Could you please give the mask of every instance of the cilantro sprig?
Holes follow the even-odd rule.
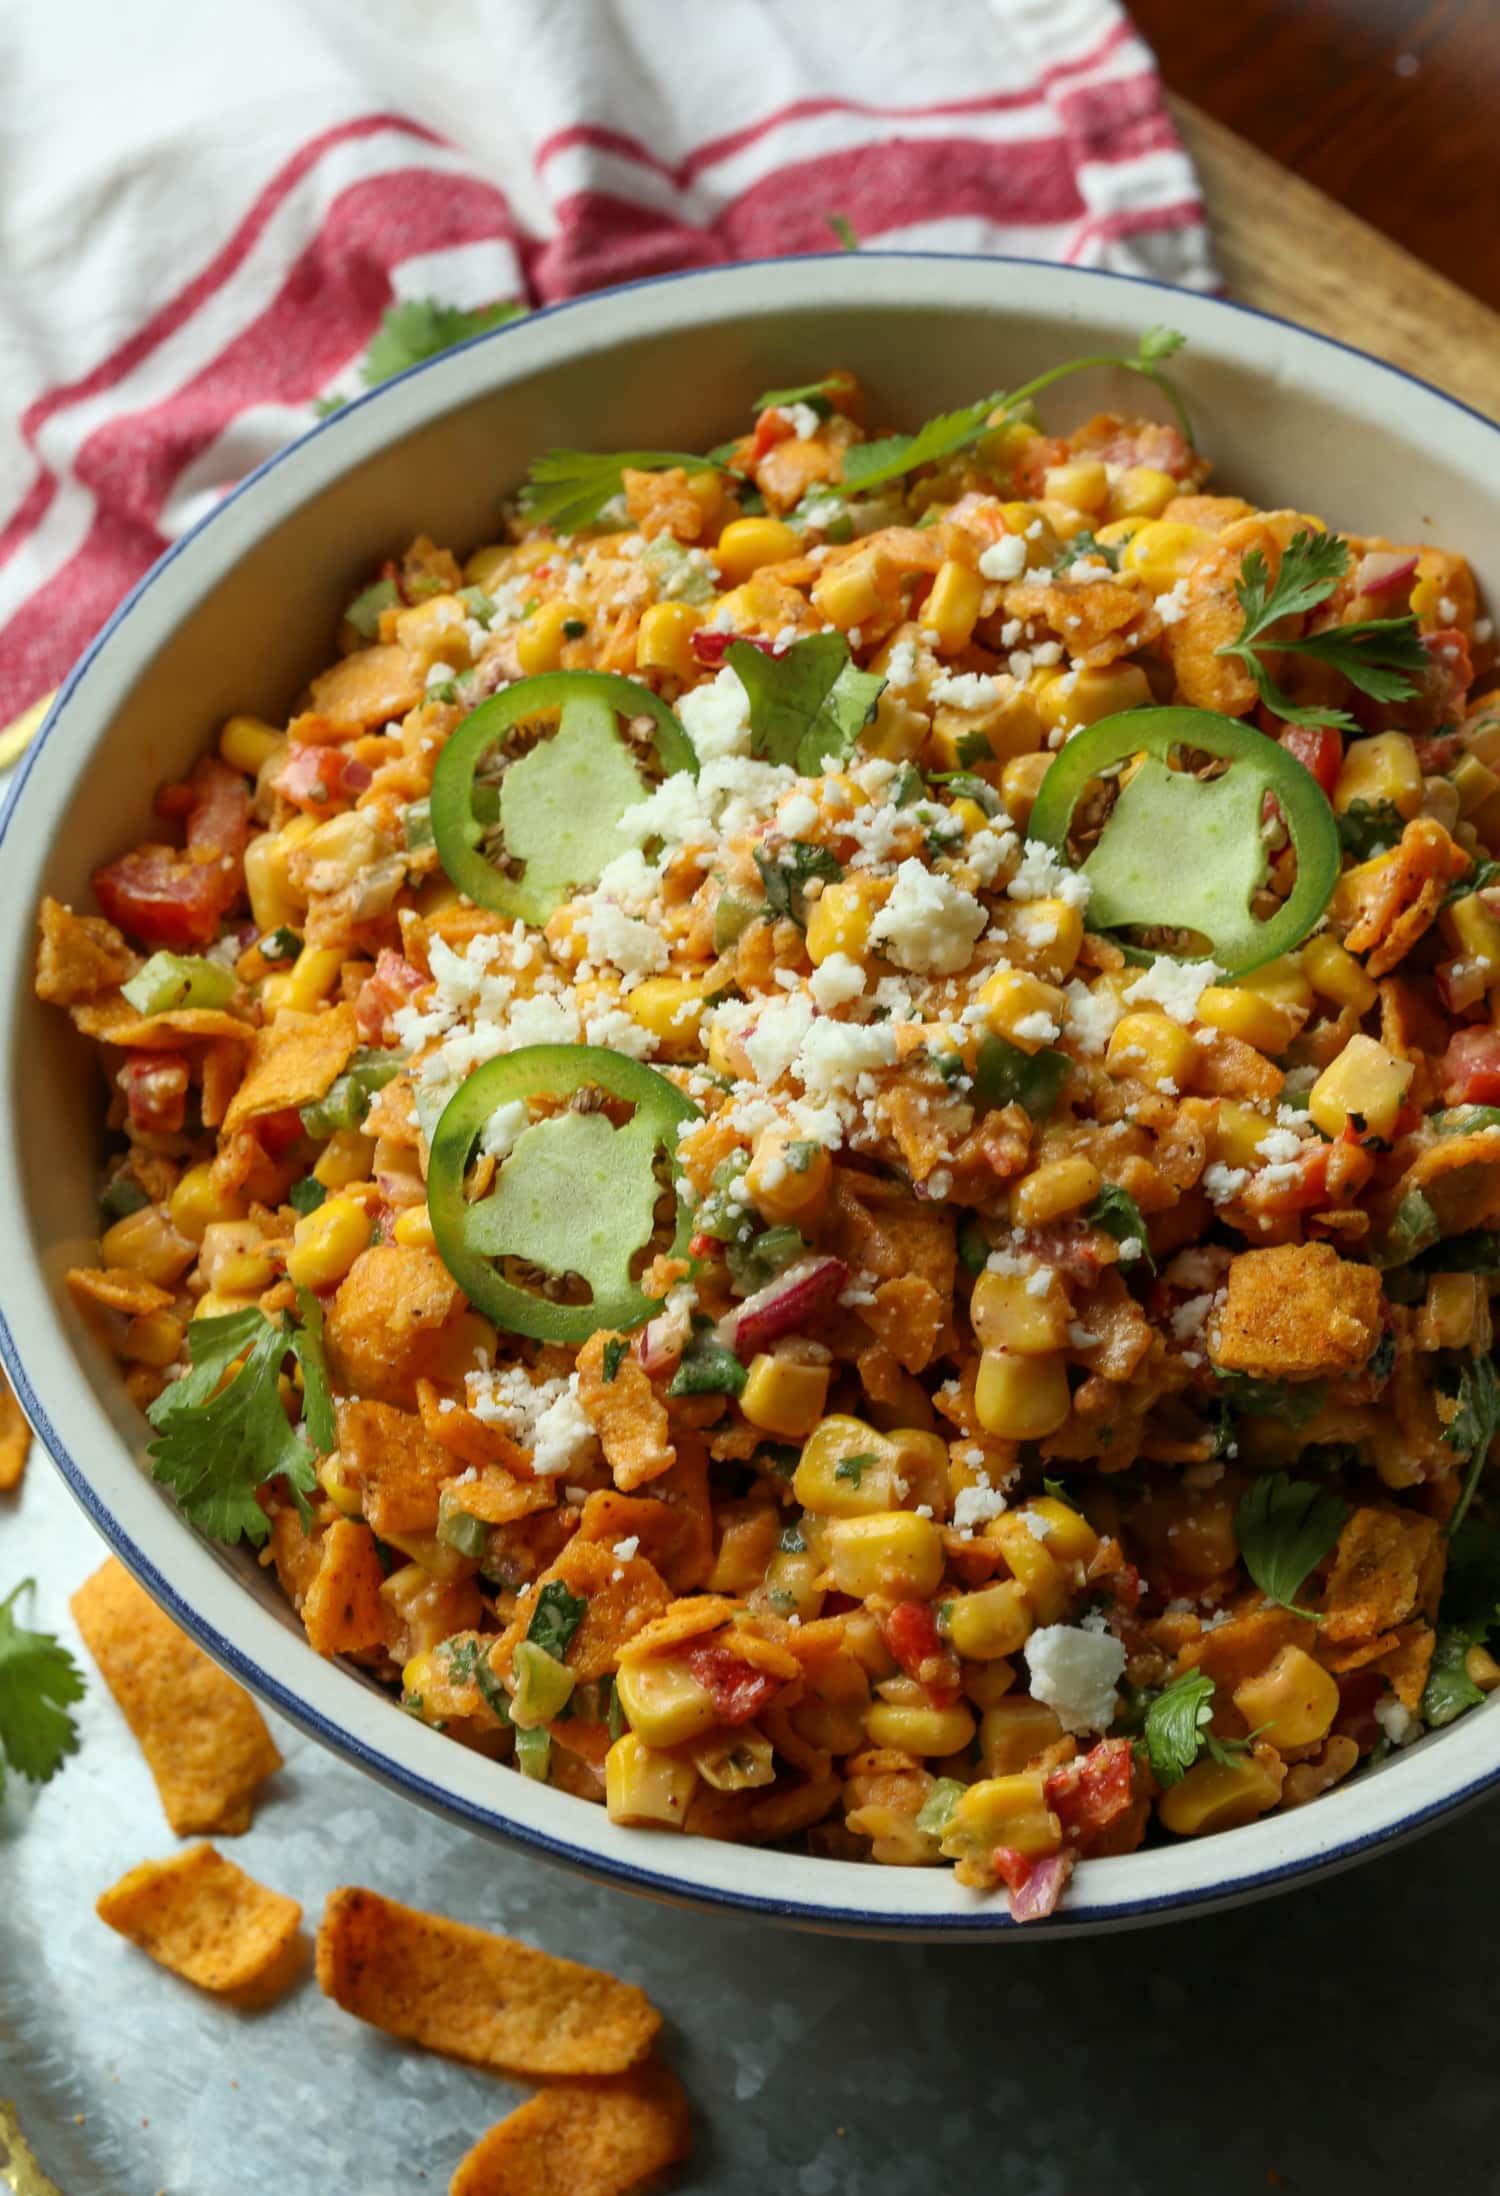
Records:
[[[752,409],[757,412],[804,403],[826,416],[831,407],[829,400],[832,393],[845,385],[837,378],[831,376],[799,386],[773,389],[762,393],[752,400]]]
[[[1256,1481],[1237,1506],[1234,1528],[1248,1573],[1270,1601],[1314,1622],[1322,1621],[1316,1612],[1297,1606],[1296,1597],[1309,1574],[1333,1549],[1350,1514],[1348,1506],[1329,1487],[1269,1472]]]
[[[748,698],[753,752],[766,761],[796,767],[803,775],[817,775],[831,759],[836,767],[849,757],[887,682],[878,674],[861,671],[852,661],[847,641],[841,633],[823,633],[794,642],[781,655],[769,655],[741,640],[730,643],[724,661],[737,674]]]
[[[1154,1274],[1157,1268],[1149,1248],[1146,1225],[1137,1202],[1117,1184],[1106,1181],[1099,1194],[1085,1213],[1086,1221],[1120,1243],[1135,1241],[1141,1245],[1141,1256],[1147,1271]]]
[[[572,534],[593,523],[615,497],[623,492],[625,470],[648,472],[680,467],[687,471],[729,470],[718,456],[658,450],[599,453],[552,448],[534,461],[519,496],[520,508],[534,524],[551,526],[557,533]]]
[[[360,379],[368,389],[381,385],[405,370],[479,334],[524,316],[529,308],[515,300],[472,309],[456,308],[428,298],[405,300],[388,308],[360,366]],[[314,408],[319,416],[326,416],[342,407],[346,399],[340,395],[318,400]]]
[[[1180,1782],[1204,1750],[1216,1761],[1226,1765],[1249,1747],[1248,1739],[1221,1739],[1210,1730],[1216,1690],[1215,1681],[1199,1668],[1176,1679],[1152,1701],[1144,1716],[1143,1737],[1148,1760],[1158,1783],[1167,1788]]]
[[[1234,589],[1245,620],[1238,638],[1219,647],[1217,654],[1238,658],[1250,672],[1262,700],[1283,723],[1357,730],[1356,721],[1348,712],[1325,704],[1296,705],[1278,684],[1263,658],[1262,649],[1297,654],[1337,670],[1360,692],[1378,701],[1399,702],[1417,692],[1410,675],[1427,669],[1429,658],[1414,616],[1368,620],[1335,626],[1320,634],[1290,639],[1275,636],[1272,629],[1287,618],[1304,614],[1326,601],[1349,568],[1351,552],[1344,537],[1301,529],[1289,543],[1273,583],[1260,550],[1248,553]]]
[[[7,1768],[35,1783],[47,1783],[78,1745],[77,1727],[67,1709],[83,1697],[84,1681],[72,1654],[52,1635],[20,1626],[14,1614],[14,1603],[34,1582],[27,1578],[0,1603],[0,1797],[4,1792]]]
[[[1472,1355],[1460,1371],[1456,1415],[1443,1432],[1444,1442],[1469,1454],[1469,1464],[1461,1494],[1445,1530],[1450,1538],[1456,1533],[1469,1509],[1491,1445],[1500,1426],[1500,1377],[1489,1353]]]
[[[148,1448],[154,1477],[173,1489],[184,1517],[211,1537],[231,1544],[244,1537],[259,1546],[269,1533],[269,1522],[257,1499],[258,1489],[283,1474],[305,1524],[311,1521],[308,1497],[316,1485],[316,1458],[336,1445],[336,1424],[323,1349],[321,1311],[308,1292],[299,1290],[300,1328],[286,1314],[269,1321],[254,1307],[190,1324],[191,1369],[163,1390],[146,1413],[159,1436]],[[280,1375],[288,1354],[294,1357],[302,1372],[304,1420],[314,1448],[294,1430],[281,1400]]]

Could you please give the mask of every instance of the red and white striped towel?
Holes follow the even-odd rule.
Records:
[[[258,0],[254,8],[181,9],[176,0],[52,0],[9,21],[0,221],[0,727],[55,685],[128,587],[234,480],[307,427],[317,398],[361,386],[360,362],[392,303],[422,299],[465,310],[513,297],[542,302],[673,269],[830,249],[829,214],[846,217],[863,243],[1041,257],[1212,288],[1214,279],[1196,179],[1168,118],[1152,57],[1114,0],[952,0],[924,10],[898,0],[531,0]]]

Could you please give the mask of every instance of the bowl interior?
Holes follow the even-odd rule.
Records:
[[[873,426],[905,427],[1082,352],[1133,352],[1141,327],[1164,319],[1188,331],[1190,346],[1173,365],[1219,488],[1355,530],[1461,547],[1500,600],[1500,432],[1420,385],[1280,323],[1144,284],[1016,264],[864,255],[729,270],[641,286],[538,316],[441,360],[338,415],[241,489],[163,561],[71,681],[3,827],[0,866],[12,919],[0,948],[0,1034],[6,1087],[0,1142],[0,1238],[7,1249],[0,1342],[47,1442],[132,1566],[207,1645],[303,1722],[432,1803],[648,1889],[746,1901],[830,1926],[991,1928],[1002,1922],[936,1872],[869,1869],[618,1832],[593,1808],[494,1770],[411,1721],[354,1672],[318,1663],[275,1585],[253,1563],[198,1542],[138,1469],[143,1430],[111,1360],[76,1316],[61,1276],[90,1255],[103,1105],[95,1050],[31,995],[32,909],[43,891],[86,908],[90,869],[149,833],[152,788],[186,769],[237,709],[283,721],[308,677],[327,660],[341,607],[380,561],[421,531],[462,551],[496,535],[501,497],[543,448],[709,447],[741,427],[755,393],[847,364],[867,385]],[[1493,1774],[1500,1731],[1489,1712],[1442,1736],[1438,1769],[1428,1746],[1312,1809],[1196,1846],[1090,1865],[1069,1908],[1078,1924],[1232,1895],[1440,1811]],[[1065,383],[1042,400],[1049,425],[1107,408],[1169,416],[1160,395],[1139,378],[1106,370]]]

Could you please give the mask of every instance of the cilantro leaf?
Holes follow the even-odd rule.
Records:
[[[292,1335],[292,1349],[303,1377],[303,1418],[315,1449],[320,1456],[329,1454],[337,1444],[337,1428],[323,1338],[323,1309],[311,1291],[299,1285],[296,1292],[301,1324]]]
[[[916,433],[892,435],[852,446],[844,452],[841,483],[845,494],[855,494],[888,483],[924,465],[936,463],[974,444],[987,431],[992,413],[1007,402],[1002,392],[994,392],[974,403],[930,419]]]
[[[1485,1695],[1469,1676],[1466,1667],[1467,1656],[1474,1641],[1464,1630],[1444,1627],[1438,1631],[1420,1703],[1420,1713],[1430,1728],[1441,1728],[1484,1701]]]
[[[1398,844],[1405,829],[1405,819],[1389,800],[1369,801],[1356,798],[1337,818],[1341,846],[1359,863]]]
[[[679,466],[688,471],[729,470],[718,458],[674,451],[640,450],[612,453],[595,453],[553,448],[534,460],[519,496],[520,507],[534,524],[548,525],[561,535],[575,532],[597,520],[608,503],[623,492],[623,471],[660,471]]]
[[[1150,1251],[1145,1223],[1137,1202],[1118,1185],[1107,1181],[1084,1216],[1088,1222],[1121,1243],[1134,1239],[1140,1243],[1146,1269],[1153,1275],[1157,1270]]]
[[[270,1523],[255,1497],[259,1487],[283,1473],[306,1521],[309,1516],[306,1498],[316,1484],[314,1452],[292,1430],[280,1398],[280,1368],[296,1337],[289,1317],[269,1322],[254,1307],[189,1325],[192,1368],[160,1393],[146,1414],[160,1436],[149,1448],[154,1478],[172,1487],[184,1517],[210,1536],[230,1544],[245,1536],[258,1546],[266,1538]],[[303,1364],[314,1363],[313,1388],[323,1376],[311,1343]]]
[[[974,1096],[982,1107],[996,1108],[1018,1103],[1033,1121],[1046,1120],[1053,1112],[1074,1064],[1067,1054],[1045,1047],[1030,1055],[1000,1037],[985,1036],[978,1047],[973,1085]]]
[[[325,1202],[327,1194],[325,1186],[311,1173],[291,1184],[287,1194],[287,1202],[302,1216],[316,1210]]]
[[[561,1662],[588,1608],[587,1598],[573,1594],[562,1580],[552,1580],[541,1586],[527,1630],[527,1640],[540,1647],[555,1659]]]
[[[602,1355],[602,1378],[605,1383],[612,1383],[618,1375],[619,1368],[630,1348],[628,1337],[621,1335],[614,1335],[605,1342]]]
[[[761,848],[753,849],[753,857],[765,888],[767,906],[773,916],[787,918],[805,929],[804,895],[807,884],[814,876],[834,883],[843,876],[842,866],[829,849],[813,842],[793,840],[774,856]]]
[[[1382,701],[1406,700],[1417,691],[1408,674],[1426,669],[1430,660],[1414,617],[1372,620],[1337,626],[1317,635],[1292,640],[1273,637],[1270,629],[1286,618],[1302,615],[1326,601],[1349,567],[1350,549],[1343,537],[1302,529],[1290,540],[1273,584],[1263,555],[1256,549],[1247,555],[1234,589],[1245,620],[1238,638],[1219,647],[1217,654],[1238,657],[1250,672],[1262,701],[1285,723],[1357,730],[1355,720],[1345,711],[1319,703],[1300,708],[1282,691],[1258,652],[1261,647],[1298,654],[1333,667],[1361,692]]]
[[[1500,1622],[1500,1523],[1476,1518],[1467,1521],[1451,1535],[1440,1608],[1441,1622],[1451,1628],[1464,1630],[1471,1643],[1483,1643]]]
[[[1447,1444],[1468,1454],[1470,1461],[1461,1495],[1445,1529],[1450,1538],[1458,1530],[1469,1507],[1496,1434],[1500,1429],[1500,1380],[1492,1358],[1487,1352],[1471,1356],[1460,1370],[1457,1411],[1453,1420],[1444,1430],[1443,1439]]]
[[[32,1580],[23,1580],[0,1604],[0,1796],[4,1791],[7,1766],[33,1783],[46,1783],[78,1745],[76,1726],[66,1709],[83,1697],[84,1683],[73,1655],[52,1635],[20,1627],[14,1618],[13,1605]]]
[[[879,1460],[874,1452],[861,1452],[843,1457],[835,1468],[834,1479],[850,1482],[857,1490],[861,1483],[863,1472]]]
[[[1163,1788],[1178,1784],[1193,1765],[1206,1740],[1207,1727],[1212,1717],[1215,1683],[1201,1668],[1173,1681],[1150,1704],[1144,1718],[1144,1741],[1152,1772]]]
[[[1300,1429],[1316,1416],[1326,1398],[1327,1382],[1312,1380],[1293,1384],[1239,1373],[1215,1371],[1223,1399],[1237,1415],[1274,1418],[1295,1429]]]
[[[1187,338],[1183,333],[1163,324],[1152,324],[1142,331],[1138,347],[1138,359],[1143,364],[1159,364],[1172,357],[1186,344]]]
[[[732,642],[724,659],[738,676],[748,696],[753,752],[769,762],[793,766],[806,775],[816,775],[829,757],[841,763],[852,750],[886,683],[880,675],[861,671],[852,663],[847,642],[841,633],[817,634],[794,643],[778,656],[770,656],[742,641]]]
[[[521,302],[513,300],[475,309],[456,308],[429,298],[405,300],[388,308],[361,367],[361,378],[369,388],[380,385],[413,366],[471,338],[526,315],[528,308]]]
[[[831,377],[794,387],[774,389],[764,392],[752,400],[752,409],[757,412],[804,403],[811,405],[825,414],[831,408],[827,401],[831,393],[843,385],[836,377]]]
[[[1317,1483],[1268,1472],[1243,1496],[1235,1512],[1235,1529],[1246,1568],[1267,1598],[1299,1615],[1320,1621],[1316,1613],[1297,1607],[1295,1597],[1309,1574],[1332,1550],[1351,1512],[1339,1496]]]
[[[1112,571],[1119,571],[1121,552],[1119,548],[1099,541],[1090,529],[1085,528],[1062,544],[1052,566],[1054,575],[1065,572],[1077,561],[1088,559],[1102,562]]]

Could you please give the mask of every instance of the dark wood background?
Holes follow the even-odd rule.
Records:
[[[1500,307],[1500,0],[1128,0],[1133,16],[1155,49],[1167,85],[1493,306]],[[1276,252],[1275,235],[1266,235],[1267,254]]]

